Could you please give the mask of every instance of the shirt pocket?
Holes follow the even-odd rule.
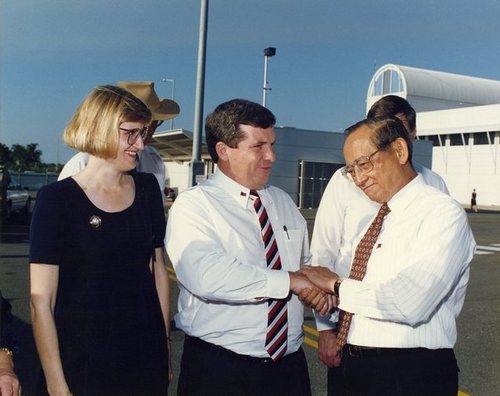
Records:
[[[281,231],[281,238],[283,247],[282,249],[280,245],[280,255],[282,259],[282,267],[287,270],[298,270],[301,264],[303,252],[304,229],[297,229],[283,228]]]

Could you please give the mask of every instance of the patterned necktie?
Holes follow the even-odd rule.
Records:
[[[288,324],[287,321],[287,299],[268,299],[268,321],[265,345],[266,350],[275,362],[284,355],[287,349]],[[262,204],[261,200],[258,194],[254,189],[249,192],[254,198],[253,205],[258,217],[261,228],[265,251],[266,260],[268,269],[278,270],[282,269],[279,253],[272,226],[265,208]]]
[[[356,248],[355,253],[350,272],[349,278],[360,281],[364,278],[366,272],[367,264],[372,252],[373,248],[381,229],[384,217],[391,211],[385,202],[379,210],[374,220],[361,240]],[[337,336],[337,345],[341,348],[347,343],[347,337],[353,314],[349,312],[341,311],[339,320],[340,324],[339,330]]]

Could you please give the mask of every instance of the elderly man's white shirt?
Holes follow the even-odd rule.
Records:
[[[176,325],[187,334],[224,347],[238,353],[258,357],[269,357],[264,348],[267,320],[267,298],[286,298],[289,294],[289,276],[287,271],[297,271],[301,265],[310,263],[309,245],[306,222],[289,196],[280,189],[270,186],[258,191],[272,224],[280,255],[283,271],[267,269],[261,230],[248,189],[235,182],[218,170],[210,179],[180,194],[171,208],[169,214],[166,244],[168,253],[175,269],[180,288]],[[288,301],[288,353],[296,352],[302,341],[303,306],[293,294]]]
[[[421,176],[417,176],[387,202],[391,212],[387,215],[367,265],[367,271],[362,282],[345,278],[340,287],[340,309],[354,313],[348,337],[348,344],[379,347],[401,347],[452,348],[456,341],[456,319],[462,308],[469,275],[469,264],[473,257],[476,244],[465,213],[460,204],[444,193],[426,184]],[[364,234],[366,227],[355,240],[356,246]]]
[[[370,222],[381,206],[367,197],[360,188],[343,176],[340,169],[334,173],[323,194],[316,216],[311,244],[311,253],[313,257],[313,265],[325,266],[337,273],[342,278],[348,277],[356,245],[352,242]],[[434,186],[444,192],[448,193],[445,183],[441,177],[427,168],[416,164],[415,169],[423,178],[427,184]],[[315,313],[317,329],[321,331],[332,328],[339,318],[336,311],[333,315],[321,317]]]

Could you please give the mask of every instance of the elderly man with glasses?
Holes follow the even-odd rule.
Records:
[[[342,277],[348,276],[354,250],[353,241],[369,223],[381,205],[368,198],[366,194],[353,183],[351,175],[355,171],[362,171],[371,169],[373,160],[379,155],[377,151],[357,162],[354,168],[342,168],[334,174],[325,190],[316,216],[311,244],[311,252],[314,264],[328,267],[336,272]],[[342,381],[336,368],[340,365],[339,351],[336,344],[338,313],[334,312],[331,317],[321,317],[316,314],[316,323],[319,334],[318,354],[321,361],[328,366],[328,391],[330,395],[342,394]],[[408,131],[411,140],[416,136],[416,112],[405,99],[390,94],[380,99],[373,105],[368,113],[367,118],[386,116],[395,117],[401,121]],[[444,192],[449,193],[441,177],[427,168],[411,161],[415,171],[422,176],[426,184],[430,185]]]
[[[456,319],[462,308],[469,276],[469,266],[474,253],[475,243],[464,209],[448,195],[427,184],[422,176],[415,171],[412,164],[412,140],[403,124],[396,118],[385,117],[364,120],[347,129],[344,150],[346,165],[342,173],[351,185],[370,200],[377,214],[371,213],[362,230],[352,241],[353,257],[347,268],[308,267],[302,271],[317,286],[338,298],[341,315],[339,330],[332,348],[335,353],[335,365],[342,364],[342,370],[336,370],[338,384],[332,384],[336,394],[364,395],[456,395],[458,390],[458,368],[453,349],[457,338]],[[307,296],[299,296],[307,304]],[[313,257],[313,264],[321,264]]]
[[[133,145],[140,135],[145,146],[143,151],[138,154],[137,161],[136,171],[140,172],[151,173],[156,177],[161,191],[165,191],[165,167],[162,159],[159,154],[153,147],[148,145],[151,141],[154,133],[159,126],[166,120],[174,118],[179,114],[180,110],[179,105],[174,101],[167,99],[159,99],[154,89],[154,83],[150,81],[119,81],[117,85],[133,94],[148,106],[152,114],[152,120],[150,125],[141,129],[127,130],[120,129],[128,134],[128,144]],[[61,180],[74,175],[87,166],[89,155],[86,153],[77,153],[65,164],[57,180]]]

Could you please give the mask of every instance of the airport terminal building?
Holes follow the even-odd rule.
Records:
[[[366,111],[382,96],[392,94],[406,98],[417,112],[417,139],[414,149],[414,159],[442,176],[448,186],[450,193],[455,199],[464,204],[469,202],[472,189],[477,189],[479,206],[500,205],[500,81],[491,80],[397,65],[388,64],[379,68],[374,74],[369,85],[366,102]],[[275,146],[277,157],[270,182],[288,192],[299,208],[316,208],[327,183],[334,172],[344,165],[342,151],[344,135],[340,132],[306,130],[289,127],[275,127],[277,142]],[[192,132],[180,129],[155,133],[153,146],[158,149],[167,167],[166,184],[180,192],[188,187],[189,164],[192,150]],[[205,167],[205,176],[212,174],[215,167],[208,154],[207,148],[203,143],[202,156]]]
[[[459,202],[466,203],[470,202],[471,191],[475,188],[478,194],[478,204],[482,206],[500,205],[500,81],[460,75],[391,64],[387,64],[379,68],[375,73],[369,85],[367,96],[367,109],[382,96],[389,94],[397,95],[407,99],[417,112],[417,139],[432,142],[432,170],[441,175],[446,182],[451,195]]]

